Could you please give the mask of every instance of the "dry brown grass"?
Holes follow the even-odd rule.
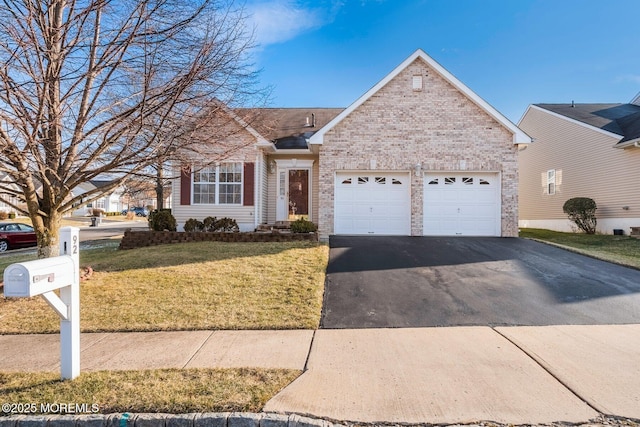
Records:
[[[48,405],[58,403],[85,404],[90,408],[95,404],[99,413],[122,413],[126,412],[149,413],[230,412],[236,411],[258,412],[270,398],[301,374],[299,370],[244,369],[172,369],[137,371],[107,371],[84,373],[72,381],[60,381],[57,373],[0,373],[0,402],[5,403],[33,403],[39,414],[44,410],[58,407]]]
[[[278,243],[237,243],[204,242],[160,246],[124,251],[107,248],[82,251],[80,264],[92,266],[95,271],[91,279],[81,284],[81,327],[83,331],[139,331],[217,329],[316,329],[319,323],[328,251],[327,245],[304,242]],[[0,299],[0,333],[52,333],[59,331],[59,319],[40,297],[26,299]],[[14,261],[3,259],[2,268]]]

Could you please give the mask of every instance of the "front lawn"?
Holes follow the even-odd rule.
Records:
[[[123,251],[118,250],[112,245],[81,251],[81,265],[94,268],[93,275],[81,284],[81,327],[83,331],[137,331],[205,329],[281,329],[318,328],[328,251],[327,245],[308,242],[274,243],[238,243],[202,242],[159,246]],[[165,369],[142,371],[108,371],[83,373],[72,381],[60,381],[58,373],[34,373],[0,372],[0,402],[34,402],[39,413],[57,402],[74,402],[97,406],[98,413],[124,412],[143,413],[234,412],[258,412],[266,402],[302,373],[296,370],[242,368],[238,369]],[[59,319],[40,297],[26,299],[0,299],[0,333],[53,333],[59,331]],[[33,255],[17,254],[0,257],[0,276],[9,264],[33,259]]]
[[[86,404],[84,411],[90,413],[172,413],[215,412],[259,412],[270,398],[301,374],[296,370],[242,368],[238,369],[169,369],[138,371],[106,371],[83,373],[72,381],[60,381],[58,373],[0,373],[0,401],[4,403],[14,402],[23,406],[18,414],[25,414],[24,404],[29,404],[29,414],[61,413],[59,403]],[[1,415],[11,415],[6,410]]]
[[[628,236],[605,235],[599,234],[590,235],[579,233],[567,233],[541,229],[528,229],[524,228],[520,230],[520,237],[529,238],[546,242],[561,246],[592,257],[629,266],[636,268],[640,268],[640,239],[633,238]]]
[[[202,242],[159,246],[123,251],[108,247],[81,251],[81,265],[93,267],[93,275],[81,284],[81,327],[83,332],[116,331],[198,330],[229,329],[314,329],[319,325],[328,249],[326,245],[307,242],[273,243],[241,243]],[[0,333],[56,333],[59,329],[59,319],[41,297],[13,299],[0,298]],[[15,257],[7,256],[0,258],[0,274],[9,263],[25,261],[25,255]]]

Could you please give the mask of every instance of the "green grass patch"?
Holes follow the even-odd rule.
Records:
[[[242,369],[171,369],[136,371],[104,371],[84,373],[72,381],[61,381],[56,373],[0,373],[0,401],[4,403],[34,403],[38,413],[47,413],[46,409],[57,408],[54,403],[86,404],[90,411],[97,409],[97,413],[177,413],[204,412],[259,412],[270,398],[300,375],[301,371],[277,369]]]
[[[94,271],[90,279],[81,283],[81,328],[83,332],[237,329],[316,329],[319,325],[325,274],[328,257],[328,246],[310,242],[266,243],[241,243],[201,242],[159,246],[123,251],[108,247],[81,251],[81,266],[91,265]],[[59,319],[40,297],[13,299],[0,298],[0,333],[53,333],[59,331]],[[17,262],[15,257],[2,257],[2,270],[12,262]]]
[[[567,233],[541,229],[520,229],[520,237],[534,239],[558,245],[592,257],[629,266],[636,268],[640,268],[640,239],[636,239],[628,236],[605,235],[599,234],[590,235],[578,233]]]

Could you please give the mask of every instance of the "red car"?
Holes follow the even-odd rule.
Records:
[[[33,227],[19,223],[0,223],[0,253],[4,252],[10,249],[21,247],[33,246],[37,246],[37,239]]]

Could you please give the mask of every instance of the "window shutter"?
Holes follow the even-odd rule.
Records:
[[[180,183],[180,205],[191,205],[191,166],[184,166],[181,168]]]
[[[243,206],[254,206],[254,188],[255,180],[254,171],[255,167],[254,163],[245,163],[243,173],[244,177],[243,202]]]

